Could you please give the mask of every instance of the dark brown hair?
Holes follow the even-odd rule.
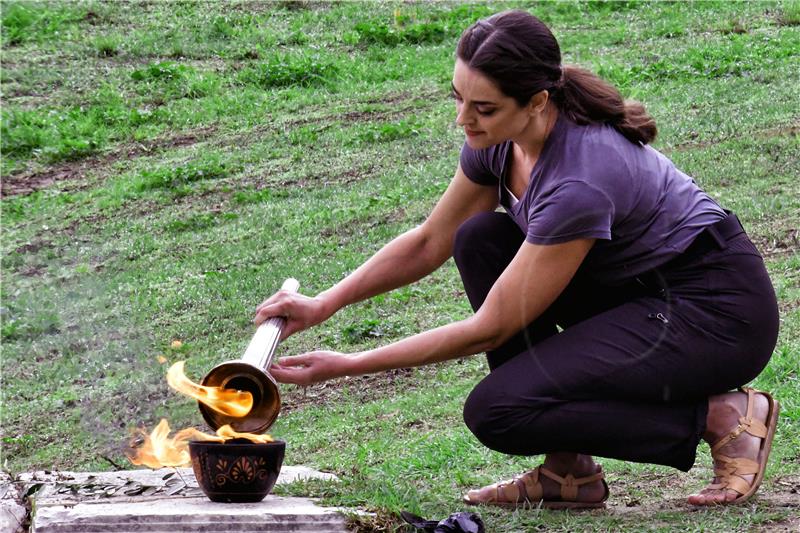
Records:
[[[465,30],[458,43],[457,56],[469,66],[494,81],[504,94],[515,99],[520,106],[527,105],[533,95],[547,89],[551,99],[561,112],[577,124],[606,123],[612,125],[631,142],[647,144],[657,136],[656,123],[641,103],[624,99],[615,87],[588,70],[573,66],[562,66],[560,48],[549,28],[536,17],[524,11],[514,10],[499,13],[477,22]]]

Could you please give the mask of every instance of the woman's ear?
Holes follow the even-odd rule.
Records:
[[[545,108],[547,103],[549,100],[549,92],[546,90],[542,90],[532,96],[527,107],[530,114],[535,115],[541,114]]]

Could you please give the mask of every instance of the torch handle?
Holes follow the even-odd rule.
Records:
[[[282,332],[286,322],[283,317],[272,317],[263,323],[258,327],[247,348],[241,360],[245,363],[249,364],[268,372],[270,366]],[[296,279],[288,278],[282,285],[281,290],[285,290],[291,292],[297,292],[299,288],[299,283]]]

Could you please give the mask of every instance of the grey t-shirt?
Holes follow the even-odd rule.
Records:
[[[460,159],[461,167],[466,176],[478,184],[497,187],[500,203],[526,235],[526,240],[535,244],[557,244],[580,238],[598,239],[583,264],[589,275],[600,283],[612,285],[620,284],[664,263],[683,252],[703,229],[725,217],[725,212],[689,177],[678,170],[670,160],[650,146],[631,143],[610,125],[577,125],[561,114],[549,136],[532,171],[529,184],[522,198],[515,199],[505,184],[512,148],[511,140],[479,151],[463,145]]]

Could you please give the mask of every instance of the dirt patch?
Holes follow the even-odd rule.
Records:
[[[715,512],[715,509],[696,508],[686,503],[686,496],[701,487],[696,476],[668,473],[648,473],[642,474],[610,473],[608,477],[612,493],[608,506],[608,513],[624,519],[626,523],[630,521],[650,524],[661,523],[665,528],[669,526],[669,519],[658,517],[665,513],[696,513]],[[800,487],[800,475],[779,477],[762,487],[747,505],[755,505],[760,513],[781,512],[800,510],[800,497],[797,492]],[[800,515],[796,514],[783,520],[760,524],[758,531],[797,531],[795,527],[800,521]]]
[[[373,176],[374,166],[370,165],[363,168],[355,169],[350,169],[344,172],[330,173],[308,176],[296,179],[291,179],[278,182],[277,186],[284,187],[296,187],[301,188],[321,186],[327,186],[337,184],[349,184]]]
[[[24,244],[15,249],[15,252],[20,254],[33,253],[37,253],[40,249],[52,247],[52,242],[42,239],[33,239],[32,241]]]
[[[800,308],[800,299],[787,299],[779,299],[778,304],[779,315],[786,317],[793,311]]]
[[[435,91],[417,95],[409,91],[403,91],[396,93],[390,94],[379,97],[366,100],[362,103],[369,104],[393,104],[406,101],[416,97],[425,97],[435,95]]]
[[[32,172],[9,175],[3,178],[0,197],[20,195],[27,195],[46,188],[58,183],[70,182],[74,185],[73,189],[80,189],[86,186],[87,176],[91,173],[95,173],[109,166],[120,159],[130,159],[170,149],[191,146],[208,138],[216,131],[216,127],[205,127],[175,136],[156,139],[147,142],[134,145],[124,145],[108,153],[79,160],[59,165],[54,168],[41,172]]]
[[[129,159],[174,148],[179,148],[193,145],[206,139],[216,132],[216,126],[208,126],[177,135],[173,136],[154,139],[146,142],[133,145],[122,146],[106,155],[102,159],[102,164],[108,165],[120,159],[124,158]]]
[[[418,380],[413,378],[414,369],[394,369],[380,374],[343,378],[302,388],[298,387],[285,388],[282,398],[282,412],[289,412],[311,406],[335,404],[345,396],[351,399],[355,397],[361,402],[371,402],[379,399],[393,396],[401,391],[405,393],[416,388],[415,384]]]
[[[753,236],[752,239],[757,248],[765,259],[776,258],[793,254],[800,250],[800,229],[789,229],[780,235],[767,237],[759,236]]]
[[[347,123],[385,121],[399,118],[424,109],[423,107],[412,105],[406,105],[402,107],[382,110],[374,110],[362,111],[356,110],[339,113],[300,118],[288,121],[279,126],[285,127],[298,127],[309,124],[330,121],[342,121]],[[408,102],[413,99],[429,99],[440,96],[438,92],[428,92],[417,94],[409,92],[402,92],[352,103],[353,107],[368,105],[391,105]],[[269,128],[274,129],[275,125]]]
[[[100,222],[105,222],[110,217],[104,214],[91,214],[93,215],[84,216],[80,218],[75,218],[60,231],[69,235],[75,235],[79,225],[91,225],[98,226]]]
[[[356,110],[332,114],[326,109],[321,106],[312,106],[304,108],[305,116],[283,122],[272,122],[255,126],[245,131],[236,133],[226,137],[219,142],[219,146],[240,146],[263,140],[264,134],[279,133],[284,136],[295,129],[310,125],[315,125],[315,132],[320,133],[336,125],[341,122],[349,124],[361,122],[385,122],[399,119],[424,110],[426,108],[410,105],[397,109],[361,111]],[[431,92],[415,95],[409,91],[352,103],[352,107],[374,104],[395,104],[408,101],[411,97],[424,98],[438,97],[439,93]],[[313,114],[317,109],[326,111],[319,114]]]
[[[398,207],[387,213],[376,215],[371,215],[365,219],[355,220],[349,222],[345,224],[322,228],[320,231],[320,237],[325,238],[338,237],[340,246],[347,247],[351,237],[368,229],[373,229],[380,226],[404,221],[407,217],[405,208]]]
[[[661,150],[666,156],[673,152],[677,152],[695,149],[701,149],[732,140],[748,138],[767,139],[776,137],[791,136],[796,137],[800,131],[800,123],[795,122],[791,124],[774,127],[761,130],[734,135],[711,141],[704,140],[698,141],[688,141],[675,145],[670,148]]]
[[[335,124],[335,121],[340,121],[346,123],[389,121],[407,116],[408,112],[416,108],[410,106],[401,109],[389,110],[352,111],[341,114],[328,115],[302,118],[286,122],[281,126],[286,127],[296,128],[311,124],[320,124],[320,130],[329,128]],[[332,122],[324,124],[327,120]]]
[[[23,268],[19,272],[19,274],[25,277],[39,277],[43,276],[46,272],[47,265],[41,264],[36,264],[34,265],[29,265]]]
[[[1,188],[0,197],[4,197],[18,195],[27,195],[39,190],[47,188],[58,182],[79,180],[84,177],[86,172],[90,166],[86,160],[80,163],[64,165],[54,169],[39,173],[28,173],[8,176],[3,179]]]

